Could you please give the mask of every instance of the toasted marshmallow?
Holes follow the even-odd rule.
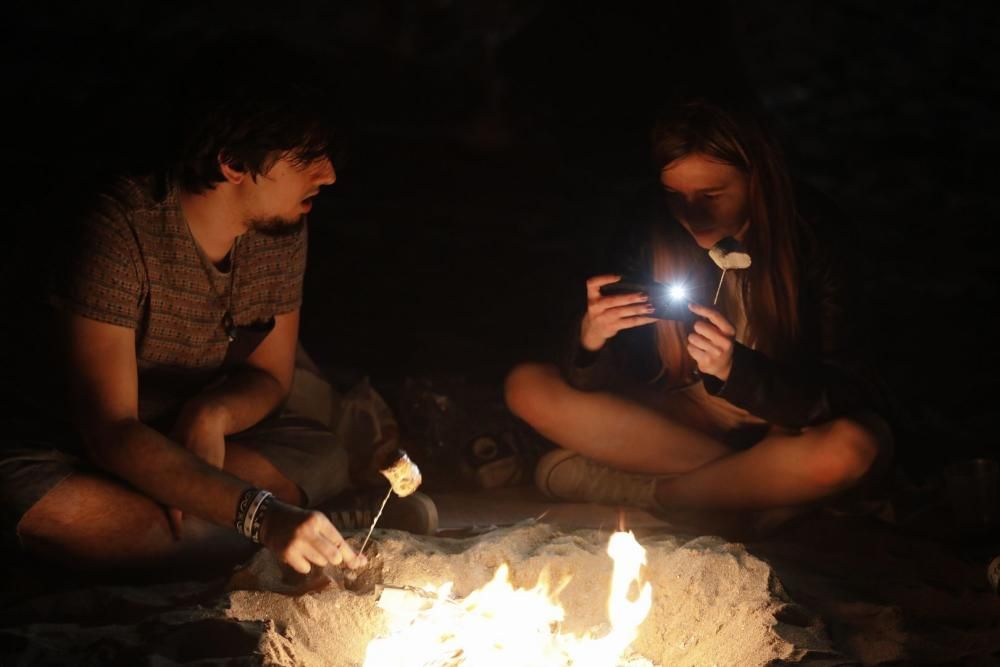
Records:
[[[410,459],[404,451],[400,450],[399,456],[394,463],[387,468],[380,470],[381,474],[388,479],[394,492],[402,498],[415,492],[422,482],[422,478],[419,468]]]
[[[724,270],[745,269],[751,265],[751,258],[739,241],[732,237],[724,237],[709,250],[709,255],[719,268]]]

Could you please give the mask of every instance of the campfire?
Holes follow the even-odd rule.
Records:
[[[640,570],[646,562],[645,550],[638,544],[631,532],[616,532],[611,536],[607,551],[613,561],[609,599],[607,603],[608,621],[606,632],[578,635],[560,632],[566,614],[557,599],[570,580],[567,576],[553,584],[544,570],[532,589],[515,588],[510,580],[508,565],[500,565],[490,582],[461,599],[452,597],[452,581],[438,586],[429,585],[421,590],[385,589],[379,603],[386,616],[389,632],[368,643],[364,665],[368,667],[382,667],[386,665],[415,665],[441,667],[465,665],[480,667],[500,666],[603,667],[618,665],[653,665],[647,660],[629,655],[629,649],[652,606],[652,586],[641,581]]]
[[[800,660],[806,651],[832,651],[825,629],[805,608],[790,601],[773,569],[742,546],[714,536],[687,537],[659,531],[642,538],[640,548],[629,534],[614,535],[609,550],[608,532],[591,529],[564,529],[549,523],[533,521],[461,537],[429,537],[389,531],[368,547],[371,567],[366,580],[296,595],[268,592],[259,586],[230,593],[230,616],[242,620],[267,621],[261,648],[265,663],[277,667],[319,667],[492,666],[569,665],[710,667],[715,664],[754,667]],[[276,562],[261,557],[259,577],[281,577]]]

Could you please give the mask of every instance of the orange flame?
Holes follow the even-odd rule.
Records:
[[[427,598],[416,595],[383,597],[378,605],[386,612],[389,633],[368,643],[364,667],[375,667],[416,665],[442,667],[465,665],[479,667],[507,667],[514,665],[525,667],[606,667],[619,664],[651,609],[652,595],[651,585],[640,581],[640,570],[646,561],[645,551],[630,532],[615,532],[609,541],[608,552],[614,562],[608,605],[610,632],[596,639],[589,633],[582,636],[558,632],[566,614],[557,599],[571,578],[565,577],[553,588],[545,570],[532,589],[516,589],[510,581],[508,565],[501,565],[490,582],[461,600],[451,599],[452,582],[424,587],[431,596]],[[634,582],[640,590],[634,601],[629,599],[629,592]]]

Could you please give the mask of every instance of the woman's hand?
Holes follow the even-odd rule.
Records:
[[[365,565],[368,560],[362,555],[356,554],[325,515],[320,512],[302,509],[274,499],[268,507],[261,526],[261,542],[283,562],[302,574],[308,574],[314,564],[321,568],[328,564],[343,565],[351,569],[356,569]]]
[[[649,303],[648,295],[637,293],[609,296],[605,296],[600,293],[600,287],[620,281],[621,277],[616,275],[598,275],[587,280],[588,309],[581,323],[580,340],[582,346],[593,353],[602,348],[606,341],[622,330],[654,323],[657,319],[647,316],[655,310]]]
[[[688,337],[688,352],[695,361],[700,372],[714,376],[723,381],[728,380],[732,365],[735,330],[731,323],[718,311],[712,308],[691,303],[688,308],[694,313],[706,319],[695,322],[692,333]]]

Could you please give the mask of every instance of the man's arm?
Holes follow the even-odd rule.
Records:
[[[249,484],[201,460],[193,453],[138,420],[138,383],[134,330],[67,313],[66,325],[70,396],[74,419],[83,437],[86,448],[94,463],[158,501],[185,511],[220,525],[231,525],[239,497]]]
[[[235,518],[237,503],[249,484],[204,461],[192,452],[141,423],[138,418],[138,379],[133,330],[68,313],[66,325],[71,398],[74,417],[93,462],[155,500],[222,526],[231,527]],[[354,569],[365,564],[364,556],[357,556],[326,516],[275,500],[264,515],[259,539],[279,558],[300,572],[308,573],[312,565],[343,564]]]
[[[245,365],[229,374],[225,380],[194,397],[184,407],[179,423],[181,430],[199,424],[220,430],[222,436],[240,432],[256,424],[283,404],[291,390],[299,325],[299,309],[276,316],[274,327],[249,357]]]

